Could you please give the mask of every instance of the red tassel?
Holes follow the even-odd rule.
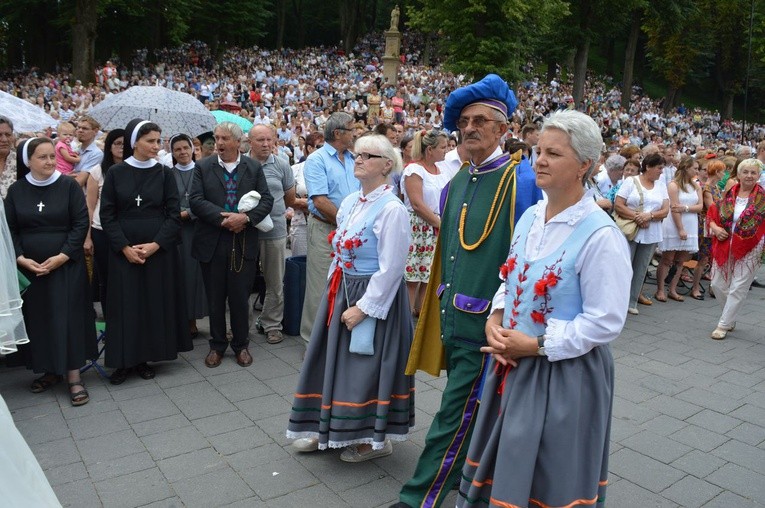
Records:
[[[328,314],[327,321],[326,325],[329,326],[333,313],[334,309],[336,296],[342,277],[342,269],[340,266],[336,266],[335,270],[332,275],[330,281],[327,298],[328,298]]]

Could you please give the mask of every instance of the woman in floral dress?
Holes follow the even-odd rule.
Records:
[[[438,231],[441,225],[439,203],[441,192],[454,175],[451,171],[441,169],[438,163],[444,160],[448,142],[446,133],[434,129],[430,131],[421,130],[415,133],[412,145],[412,161],[404,170],[400,184],[405,204],[409,213],[412,239],[405,269],[405,276],[413,315],[418,316],[429,278],[431,265],[435,248]]]

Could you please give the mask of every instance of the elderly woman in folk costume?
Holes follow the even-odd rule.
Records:
[[[329,279],[320,304],[303,365],[290,416],[287,436],[296,440],[292,445],[301,452],[310,452],[320,449],[345,447],[340,459],[347,462],[359,462],[392,454],[391,440],[404,440],[414,423],[414,377],[404,373],[413,334],[412,322],[405,284],[402,277],[410,241],[408,213],[388,181],[389,173],[401,168],[401,156],[383,135],[366,135],[356,140],[354,176],[361,182],[362,190],[351,194],[343,200],[337,215],[338,228],[331,234],[329,240],[334,252]]]
[[[619,335],[625,322],[629,297],[628,286],[632,274],[628,244],[609,216],[586,193],[583,184],[597,162],[602,141],[598,127],[591,118],[574,110],[555,112],[544,123],[537,147],[539,155],[535,166],[537,184],[549,198],[526,211],[517,224],[507,259],[499,271],[504,282],[496,293],[485,329],[488,345],[480,350],[492,355],[476,425],[463,472],[458,503],[460,507],[484,506],[489,499],[492,506],[572,506],[580,504],[603,506],[607,481],[610,427],[614,382],[614,363],[608,344]]]

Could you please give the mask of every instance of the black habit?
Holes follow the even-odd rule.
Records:
[[[7,358],[9,365],[25,365],[37,373],[51,373],[61,375],[84,366],[86,360],[97,357],[95,317],[91,301],[83,248],[89,220],[84,196],[80,188],[72,178],[61,176],[47,186],[35,186],[22,177],[9,188],[5,204],[7,219],[17,257],[22,255],[39,263],[60,253],[66,254],[70,260],[48,274],[40,277],[22,269],[31,284],[23,295],[23,314],[30,342],[19,346],[19,352]]]
[[[137,168],[124,162],[110,168],[105,178],[101,198],[100,214],[103,229],[109,241],[108,281],[107,296],[108,308],[106,364],[116,368],[129,368],[144,362],[176,359],[178,352],[191,350],[193,346],[190,335],[178,249],[181,227],[178,189],[172,172],[160,164],[147,168]],[[142,264],[130,263],[122,252],[123,247],[154,242],[161,247]]]

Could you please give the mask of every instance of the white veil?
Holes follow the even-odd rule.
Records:
[[[19,291],[18,275],[15,252],[6,219],[4,206],[0,205],[0,353],[7,354],[17,351],[17,344],[24,344],[29,342],[22,315],[22,301]]]

